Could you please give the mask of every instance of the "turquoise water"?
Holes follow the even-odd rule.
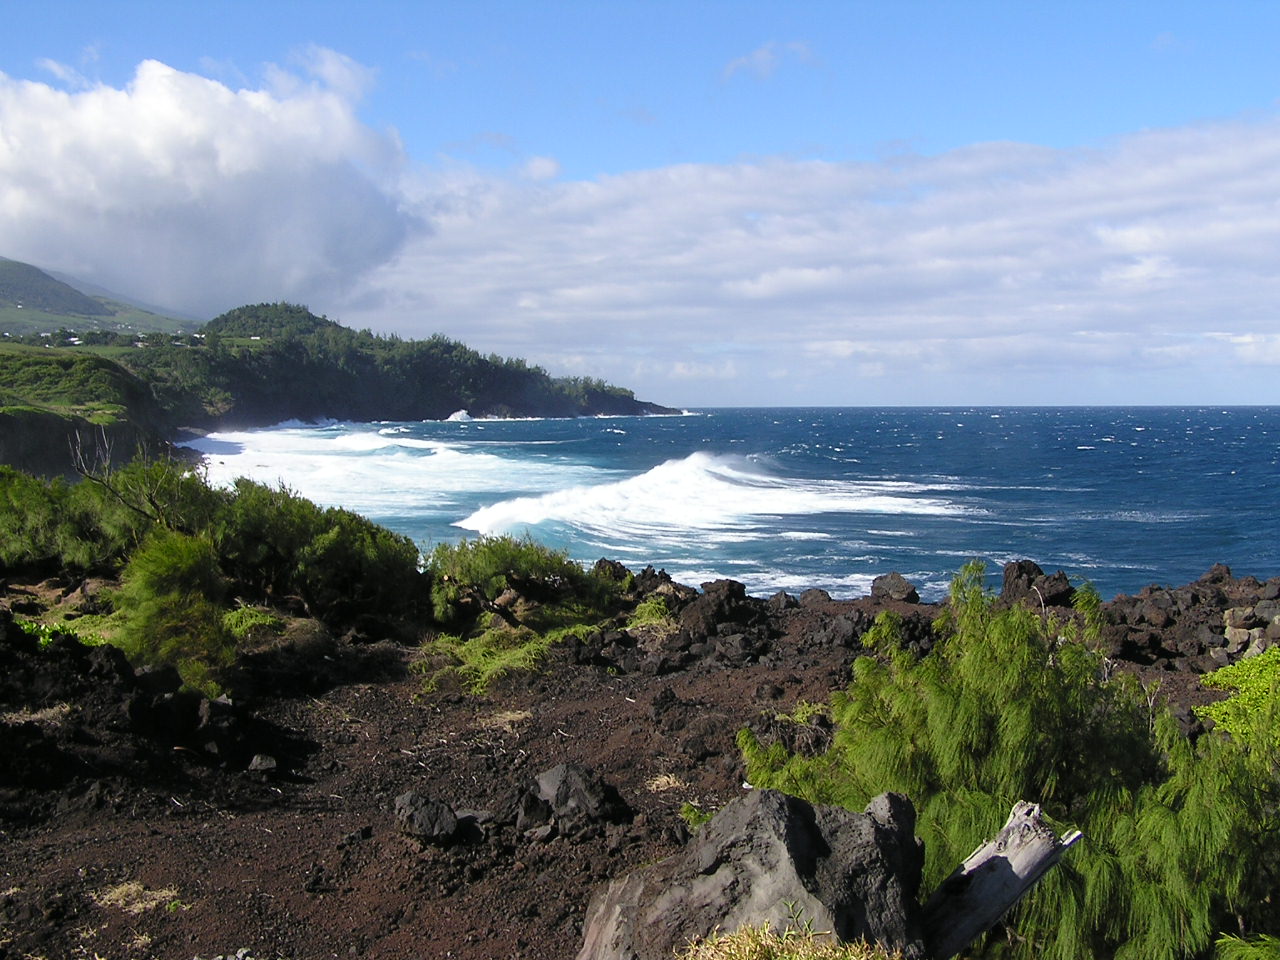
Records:
[[[527,533],[588,563],[605,555],[637,568],[650,563],[693,585],[719,576],[741,580],[755,594],[820,587],[839,597],[865,594],[874,576],[896,569],[935,599],[966,559],[983,558],[995,570],[1007,560],[1025,557],[1095,583],[1106,597],[1154,583],[1179,584],[1194,580],[1217,561],[1262,579],[1280,574],[1280,407],[1254,408],[925,408],[737,409],[697,411],[679,417],[301,425],[213,435],[195,445],[206,452],[211,481],[226,482],[239,474],[287,486],[323,504],[349,507],[412,537],[424,546],[478,534]]]

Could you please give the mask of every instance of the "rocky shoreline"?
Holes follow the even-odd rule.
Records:
[[[675,629],[609,629],[555,647],[539,673],[511,675],[481,698],[447,689],[423,696],[408,647],[300,629],[245,659],[235,702],[184,693],[172,671],[134,671],[114,649],[58,640],[43,649],[11,619],[53,605],[93,604],[95,584],[6,583],[0,616],[0,960],[25,956],[180,957],[246,954],[258,957],[569,957],[580,949],[587,899],[606,882],[683,849],[691,833],[680,811],[717,809],[745,792],[735,733],[744,727],[798,749],[819,749],[831,733],[820,715],[804,721],[797,706],[821,701],[846,683],[864,633],[883,610],[900,615],[911,648],[926,653],[940,605],[920,603],[913,587],[897,574],[877,579],[870,596],[841,601],[817,590],[757,599],[732,580],[713,581],[694,591],[649,568],[635,576],[642,593],[664,596],[677,612]],[[1219,564],[1194,583],[1175,588],[1153,586],[1105,603],[1104,651],[1112,668],[1131,671],[1172,705],[1188,734],[1201,730],[1191,708],[1222,696],[1199,685],[1200,674],[1280,643],[1280,578],[1237,577]],[[1001,601],[1069,615],[1070,582],[1024,561],[1006,566]]]

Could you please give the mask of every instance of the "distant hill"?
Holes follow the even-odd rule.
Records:
[[[91,447],[94,458],[128,459],[137,449],[160,450],[184,429],[264,426],[289,419],[314,420],[326,417],[363,421],[443,419],[464,408],[474,417],[559,417],[660,414],[677,412],[636,398],[631,391],[590,377],[555,377],[521,359],[486,356],[439,334],[424,340],[406,340],[350,329],[291,303],[241,306],[211,321],[197,334],[104,329],[0,336],[0,462],[41,473],[67,473],[74,468],[73,450]],[[19,270],[33,288],[63,293]]]
[[[52,333],[61,328],[78,332],[92,331],[180,333],[196,329],[199,324],[105,296],[88,294],[69,283],[27,263],[0,257],[0,333],[21,336],[37,333]]]
[[[523,360],[482,354],[439,334],[424,340],[406,340],[350,329],[295,304],[275,303],[239,307],[205,324],[198,347],[162,342],[119,359],[151,385],[160,401],[185,425],[201,427],[266,425],[288,419],[312,420],[325,417],[365,421],[442,419],[463,408],[473,416],[521,416],[562,417],[666,413],[668,409],[637,400],[632,391],[589,377],[555,377]]]

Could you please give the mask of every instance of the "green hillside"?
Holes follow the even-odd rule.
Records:
[[[19,336],[54,332],[60,329],[72,331],[151,332],[179,333],[192,329],[195,324],[102,296],[90,296],[32,265],[0,257],[0,334]]]
[[[65,474],[74,470],[77,450],[89,463],[126,462],[140,450],[162,449],[169,430],[167,416],[156,402],[148,385],[113,361],[92,353],[0,342],[0,462],[40,474]]]

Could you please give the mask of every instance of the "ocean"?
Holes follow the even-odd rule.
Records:
[[[204,453],[210,482],[225,484],[239,476],[285,486],[321,504],[348,508],[413,538],[422,549],[479,535],[529,535],[587,564],[606,556],[637,570],[650,564],[693,586],[719,577],[742,581],[754,595],[819,587],[840,598],[866,594],[875,576],[897,570],[916,585],[924,599],[940,599],[957,570],[972,557],[985,560],[994,585],[1005,561],[1026,558],[1094,584],[1106,599],[1150,584],[1177,585],[1195,580],[1217,561],[1262,580],[1280,574],[1280,407],[969,408],[770,408],[698,410],[667,417],[299,424],[210,435],[190,445]]]

